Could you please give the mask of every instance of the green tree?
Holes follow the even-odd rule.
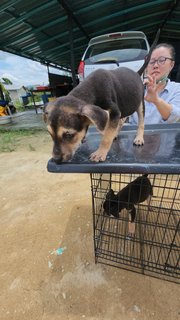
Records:
[[[8,91],[4,86],[4,84],[12,84],[11,80],[10,80],[7,78],[2,78],[2,80],[0,80],[0,99],[3,100],[7,100],[5,101],[10,102],[11,100],[10,95]]]
[[[4,84],[11,84],[12,85],[13,84],[12,81],[7,78],[2,78],[2,79],[4,82]]]

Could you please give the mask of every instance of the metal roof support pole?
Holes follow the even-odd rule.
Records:
[[[75,68],[74,50],[73,35],[73,31],[72,20],[71,16],[68,15],[68,19],[69,33],[70,48],[71,62],[72,79],[73,81],[73,86],[74,88],[77,84]]]
[[[50,78],[49,74],[50,74],[49,68],[49,64],[47,64],[47,68],[48,78],[48,82],[49,86],[51,86],[50,82]]]

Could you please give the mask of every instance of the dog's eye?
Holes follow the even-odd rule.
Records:
[[[73,139],[74,137],[74,133],[66,132],[63,134],[63,139],[69,141]]]

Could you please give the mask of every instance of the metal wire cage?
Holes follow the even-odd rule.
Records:
[[[91,178],[92,199],[93,209],[94,247],[95,253],[95,261],[113,266],[122,268],[155,277],[179,283],[180,281],[180,203],[179,176],[166,174],[148,174],[153,190],[153,195],[150,202],[145,201],[136,206],[135,232],[132,238],[127,237],[129,220],[129,215],[126,209],[122,209],[118,218],[104,214],[103,205],[108,191],[112,189],[117,193],[141,174],[96,174],[92,173]]]

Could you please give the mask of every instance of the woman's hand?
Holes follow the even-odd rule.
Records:
[[[149,102],[156,104],[158,100],[158,96],[159,92],[163,89],[164,85],[164,83],[156,83],[156,76],[152,76],[146,75],[148,76],[144,79],[144,83],[146,86],[147,91],[145,96],[144,99]]]
[[[168,103],[158,96],[159,92],[163,90],[163,89],[166,85],[166,82],[163,81],[163,82],[156,83],[156,77],[147,75],[147,76],[144,80],[144,84],[146,84],[146,90],[147,88],[146,94],[144,98],[145,100],[154,104],[161,115],[163,120],[167,120],[169,117],[171,113],[172,109],[172,105]]]

